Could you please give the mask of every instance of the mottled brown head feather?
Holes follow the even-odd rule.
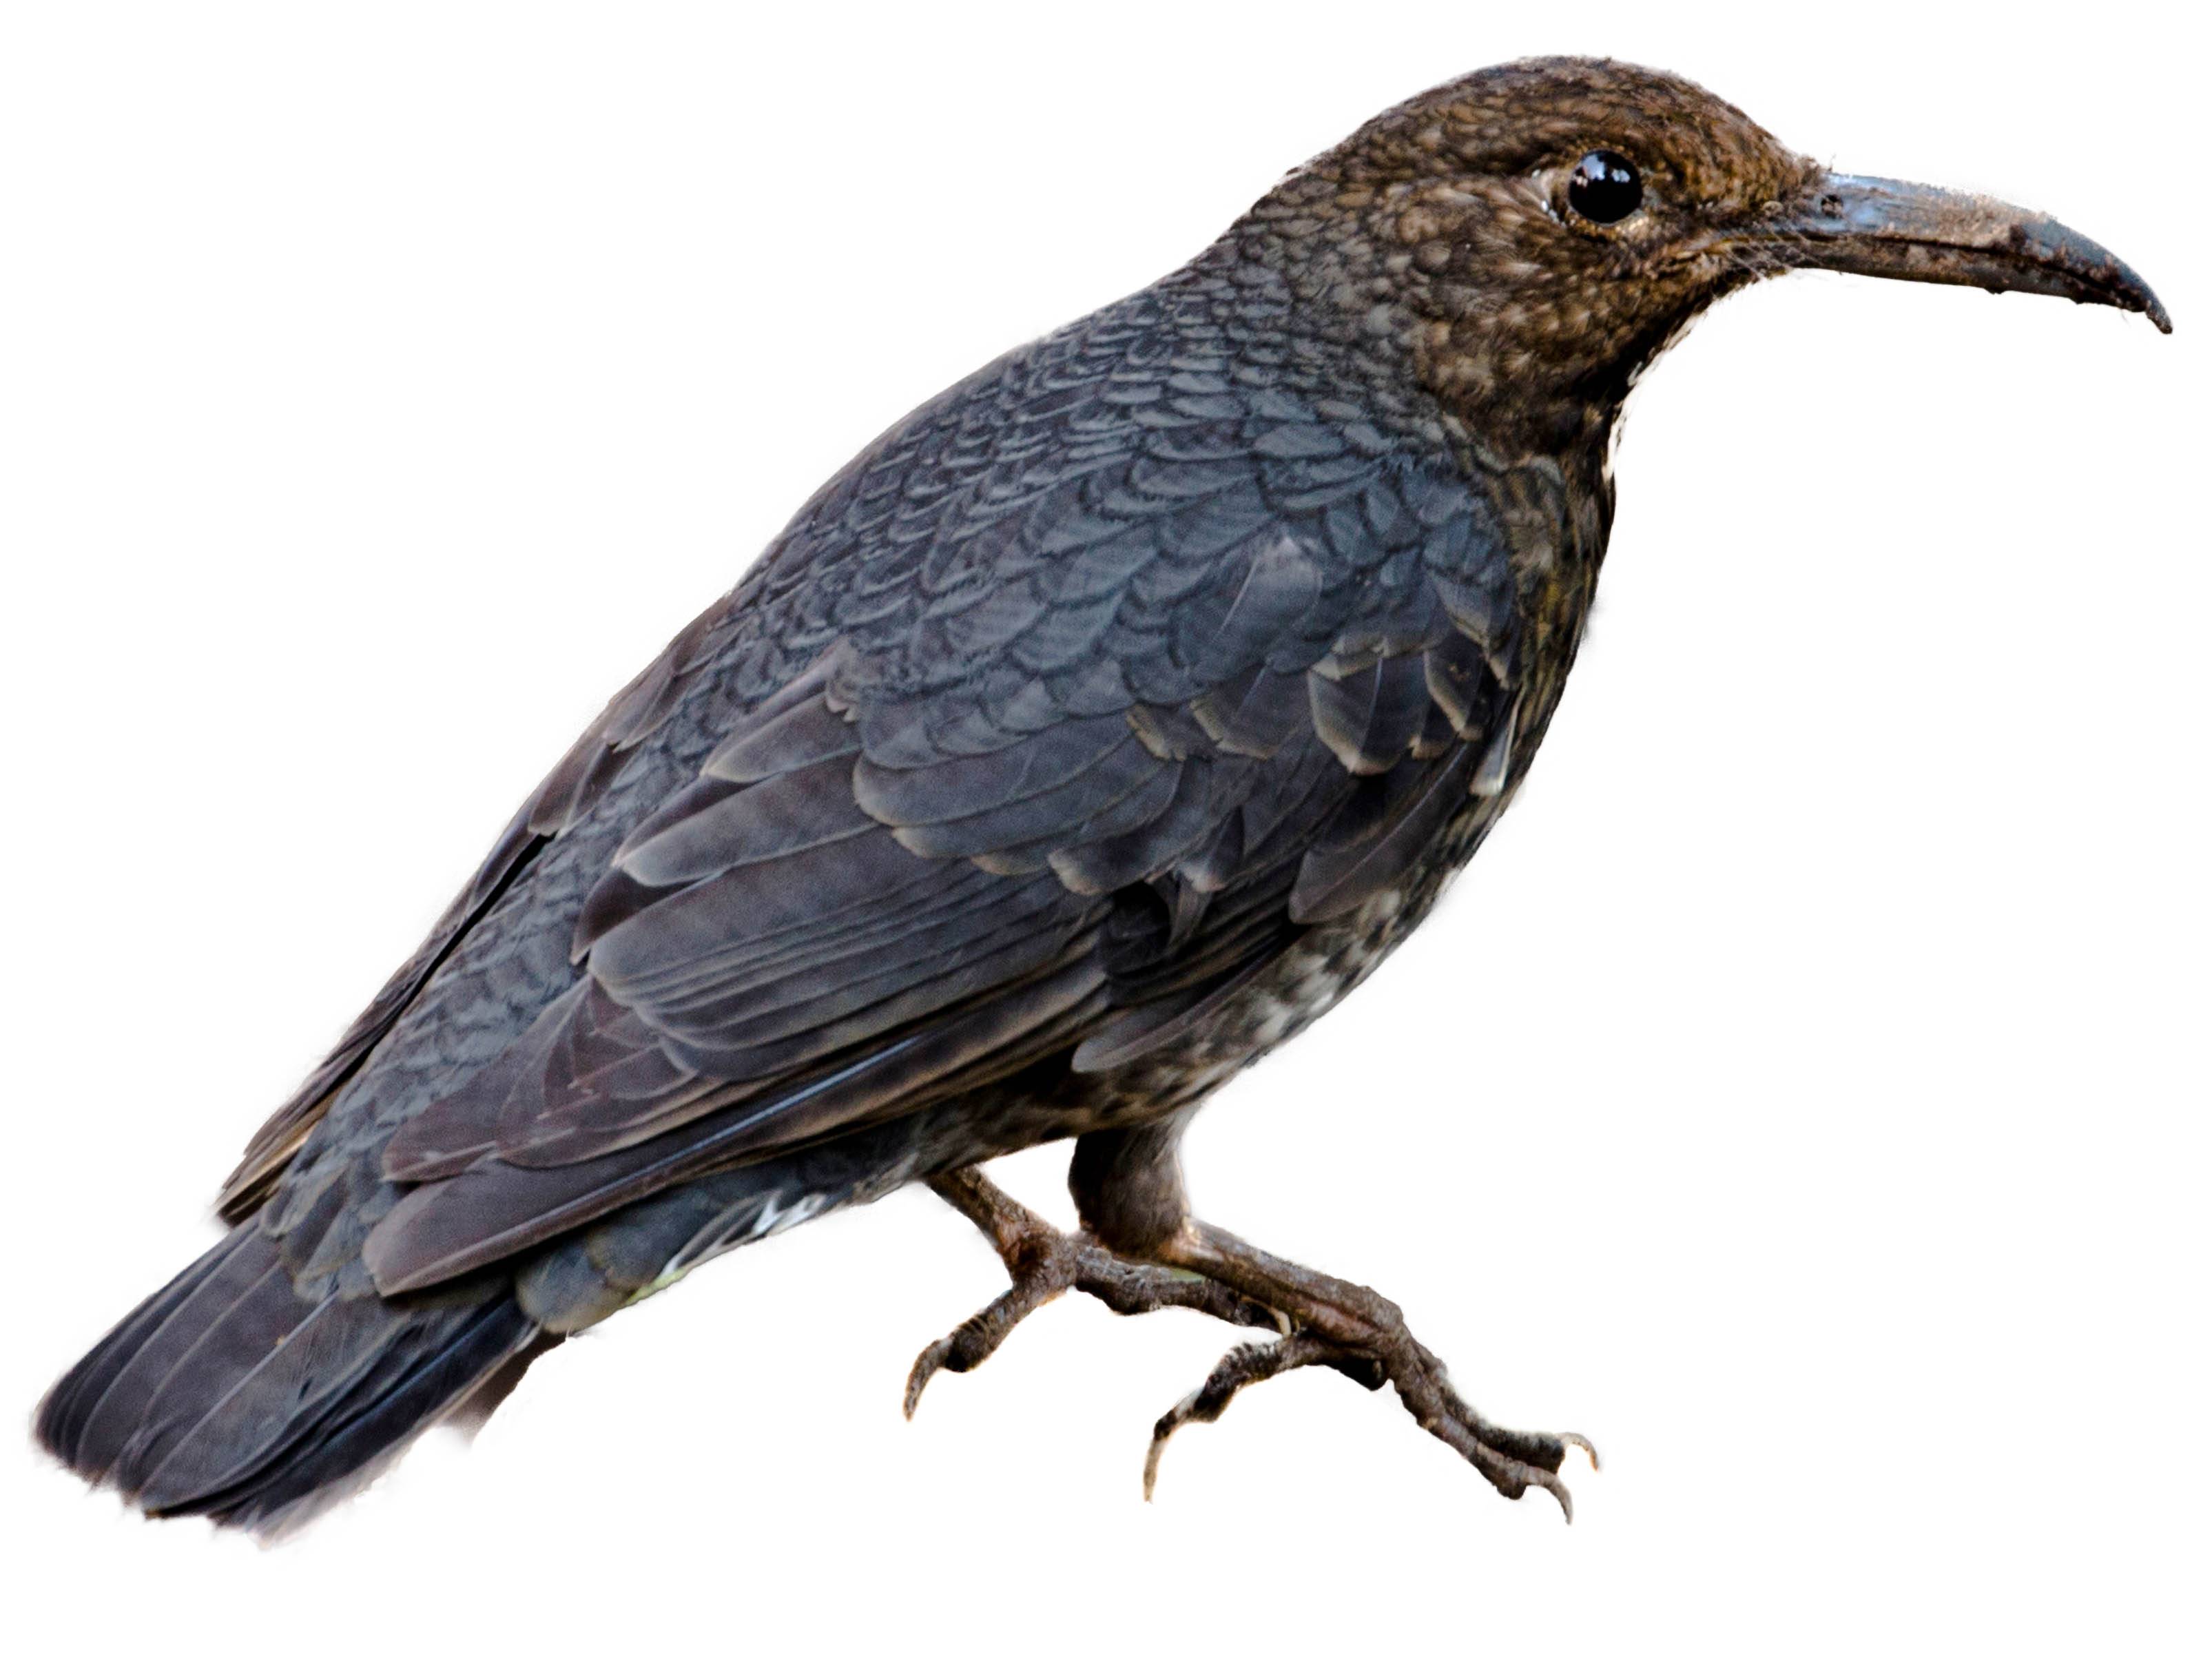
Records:
[[[1681,77],[1603,60],[1547,58],[1488,69],[1443,84],[1383,114],[1291,176],[1253,209],[1239,230],[1283,245],[1278,258],[1312,300],[1346,308],[1363,328],[1412,352],[1420,380],[1449,406],[1490,434],[1539,452],[1584,438],[1608,420],[1637,374],[1709,304],[1765,271],[1732,250],[1730,230],[1799,210],[1817,190],[1821,172],[1729,104]],[[1641,209],[1618,224],[1598,225],[1571,210],[1567,179],[1580,159],[1595,151],[1614,151],[1635,163],[1644,189]]]

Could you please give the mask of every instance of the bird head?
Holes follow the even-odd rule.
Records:
[[[1679,76],[1602,60],[1552,58],[1489,69],[1437,88],[1387,112],[1285,180],[1246,221],[1291,254],[1284,263],[1304,297],[1347,309],[1357,328],[1411,355],[1416,375],[1448,409],[1474,417],[1486,433],[1546,449],[1599,435],[1641,372],[1713,301],[1765,276],[1806,267],[2047,294],[2146,313],[2163,331],[2171,325],[2149,287],[2105,248],[2052,220],[1981,197],[1829,171],[1785,146],[1730,105]]]

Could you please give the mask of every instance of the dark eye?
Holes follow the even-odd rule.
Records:
[[[1643,186],[1638,170],[1626,157],[1607,149],[1587,154],[1577,165],[1568,180],[1567,198],[1570,207],[1583,217],[1596,224],[1615,224],[1637,211],[1643,200]]]

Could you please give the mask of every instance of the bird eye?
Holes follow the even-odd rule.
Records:
[[[1643,201],[1643,187],[1639,173],[1632,163],[1617,152],[1599,149],[1586,155],[1576,165],[1567,184],[1567,202],[1573,211],[1591,222],[1607,226],[1620,222],[1637,211]]]

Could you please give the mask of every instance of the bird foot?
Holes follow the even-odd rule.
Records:
[[[1504,1428],[1489,1421],[1458,1395],[1440,1360],[1413,1337],[1397,1305],[1372,1291],[1270,1255],[1221,1229],[1191,1219],[1163,1254],[1168,1260],[1276,1308],[1291,1321],[1291,1331],[1279,1343],[1244,1345],[1227,1354],[1203,1384],[1158,1421],[1146,1460],[1146,1488],[1149,1498],[1165,1443],[1182,1425],[1216,1420],[1240,1390],[1267,1378],[1316,1364],[1337,1370],[1372,1390],[1390,1384],[1416,1422],[1473,1464],[1501,1495],[1517,1500],[1530,1486],[1549,1491],[1571,1522],[1572,1498],[1558,1474],[1570,1447],[1582,1449],[1594,1470],[1599,1466],[1595,1448],[1582,1435],[1533,1433]]]
[[[1279,1313],[1194,1272],[1124,1259],[1085,1235],[1063,1232],[970,1169],[932,1180],[929,1185],[977,1225],[998,1250],[1012,1282],[1008,1291],[920,1353],[909,1372],[904,1395],[904,1413],[910,1419],[928,1382],[940,1370],[963,1373],[984,1363],[1028,1314],[1072,1289],[1096,1297],[1118,1315],[1133,1316],[1172,1307],[1191,1309],[1234,1324],[1289,1332],[1289,1322]]]
[[[1158,1419],[1145,1461],[1144,1491],[1147,1502],[1152,1498],[1161,1458],[1170,1437],[1187,1424],[1216,1422],[1240,1391],[1270,1378],[1317,1364],[1337,1371],[1372,1391],[1391,1384],[1418,1424],[1468,1460],[1502,1495],[1516,1500],[1531,1486],[1540,1487],[1555,1497],[1569,1522],[1574,1518],[1571,1495],[1558,1474],[1569,1447],[1581,1449],[1595,1471],[1600,1462],[1595,1446],[1579,1433],[1534,1434],[1502,1428],[1480,1415],[1453,1388],[1441,1362],[1413,1338],[1390,1304],[1374,1298],[1390,1316],[1376,1322],[1371,1337],[1351,1343],[1328,1339],[1302,1326],[1275,1343],[1247,1343],[1230,1351],[1199,1387]]]
[[[927,1383],[940,1369],[963,1372],[983,1363],[1026,1315],[1070,1289],[1083,1291],[1126,1316],[1170,1307],[1191,1308],[1231,1323],[1273,1329],[1279,1340],[1241,1345],[1228,1352],[1200,1386],[1157,1421],[1144,1462],[1144,1492],[1151,1500],[1165,1444],[1183,1425],[1216,1421],[1240,1391],[1270,1378],[1315,1365],[1334,1370],[1373,1391],[1389,1384],[1418,1424],[1463,1456],[1502,1494],[1516,1500],[1532,1486],[1550,1492],[1571,1522],[1572,1498],[1558,1475],[1569,1448],[1580,1449],[1596,1469],[1596,1449],[1582,1435],[1528,1433],[1492,1424],[1456,1393],[1441,1361],[1413,1338],[1396,1305],[1372,1291],[1275,1258],[1206,1223],[1188,1222],[1158,1262],[1130,1261],[1087,1236],[1057,1230],[972,1169],[933,1179],[929,1184],[993,1240],[1013,1281],[1008,1291],[919,1355],[908,1380],[904,1408],[910,1418]]]

